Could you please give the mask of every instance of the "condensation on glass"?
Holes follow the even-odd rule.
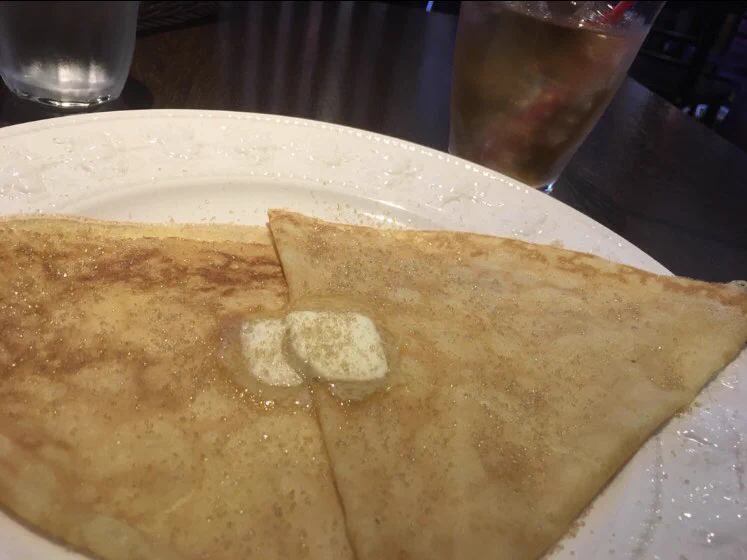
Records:
[[[134,49],[138,8],[138,1],[61,2],[0,2],[0,74],[7,87],[20,97],[61,108],[87,108],[115,99],[120,95],[128,75]]]

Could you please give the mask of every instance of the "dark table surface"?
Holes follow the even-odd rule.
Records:
[[[253,111],[292,115],[349,125],[388,134],[443,150],[447,147],[451,61],[456,28],[456,16],[373,2],[266,3],[223,5],[216,20],[182,28],[150,33],[138,38],[131,74],[121,99],[106,109],[149,108],[191,108]],[[557,183],[552,195],[614,230],[678,274],[710,280],[747,279],[747,155],[629,78]],[[16,99],[3,88],[0,92],[0,125],[6,125],[51,116],[31,104]]]

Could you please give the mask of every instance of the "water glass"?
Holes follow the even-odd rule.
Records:
[[[9,89],[21,97],[59,108],[89,108],[117,98],[124,87],[134,50],[138,8],[137,1],[101,1],[85,2],[63,1],[36,1],[28,2],[4,1],[0,4],[0,75]]]

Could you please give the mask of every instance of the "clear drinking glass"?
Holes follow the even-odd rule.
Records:
[[[137,1],[51,2],[44,1],[28,2],[2,1],[0,5],[0,75],[9,89],[19,96],[52,106],[64,108],[87,108],[118,98],[127,78],[134,49],[138,8]]]
[[[546,188],[552,185],[570,158],[596,123],[625,76],[663,2],[465,2],[461,4],[452,81],[450,152],[489,167],[537,188]]]

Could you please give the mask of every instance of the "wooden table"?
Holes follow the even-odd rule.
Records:
[[[391,135],[443,150],[447,147],[451,60],[456,28],[456,17],[375,2],[281,3],[270,2],[223,6],[217,21],[141,36],[138,41],[130,78],[121,99],[107,109],[144,108],[191,108],[253,111],[284,114],[340,123]],[[630,79],[622,87],[601,120],[562,175],[552,195],[616,231],[676,273],[709,280],[747,279],[747,155]],[[10,124],[50,116],[37,107],[16,99],[5,90],[0,95],[0,124]]]

